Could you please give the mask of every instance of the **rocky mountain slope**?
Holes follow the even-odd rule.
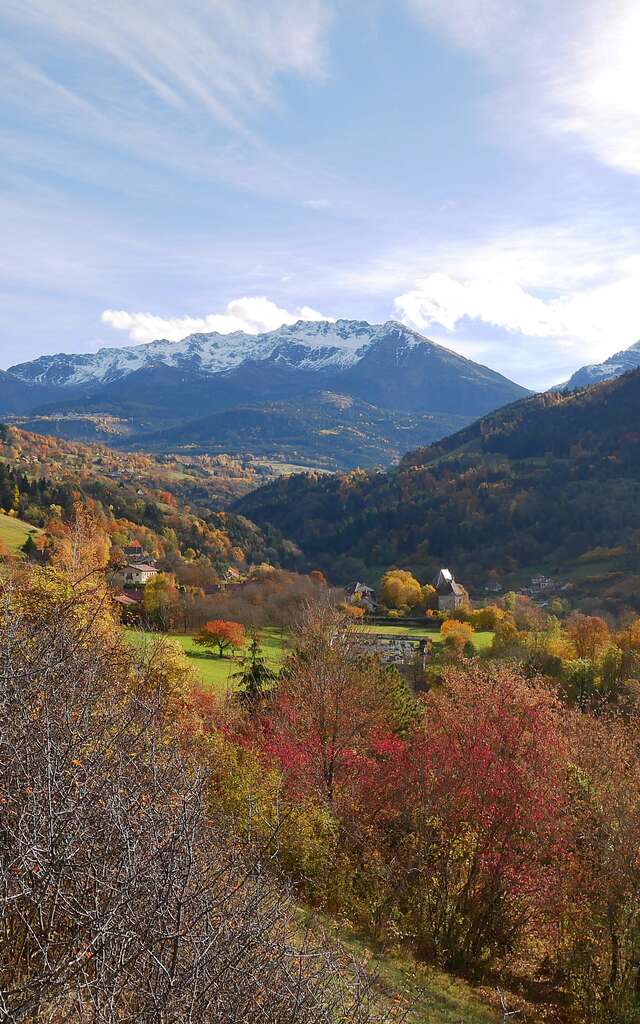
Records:
[[[377,371],[383,367],[397,377],[402,370],[423,368],[422,382],[439,389],[451,376],[483,387],[490,392],[495,388],[508,390],[511,398],[518,396],[524,391],[500,375],[443,348],[394,320],[376,326],[362,321],[340,320],[335,323],[303,321],[255,336],[237,332],[226,335],[216,333],[191,335],[180,342],[157,341],[147,344],[117,349],[103,349],[94,354],[42,356],[34,361],[13,365],[8,372],[26,382],[66,387],[95,387],[121,380],[139,370],[162,365],[185,371],[213,376],[253,364],[260,364],[263,369],[297,370],[306,374],[337,375],[347,371],[364,392],[368,386],[380,386]],[[364,364],[359,374],[352,373],[360,364]],[[393,406],[400,407],[395,394]]]
[[[303,369],[315,370],[331,366],[341,368],[357,362],[359,350],[369,345],[385,332],[386,325],[372,327],[365,322],[341,320],[336,323],[300,321],[267,333],[252,335],[239,332],[223,335],[216,332],[190,335],[178,343],[162,340],[125,348],[106,348],[89,355],[50,355],[11,367],[10,372],[24,380],[65,386],[102,384],[118,380],[137,370],[160,364],[186,370],[214,374],[232,369],[244,363],[268,360]]]

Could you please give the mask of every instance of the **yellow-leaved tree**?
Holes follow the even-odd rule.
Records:
[[[50,549],[50,562],[65,573],[72,582],[76,583],[103,573],[109,562],[111,541],[107,531],[103,529],[97,517],[88,510],[82,502],[78,501],[74,504],[73,517],[69,523],[64,523],[56,518],[49,525],[47,529]]]
[[[383,576],[381,588],[381,600],[386,607],[396,609],[411,608],[420,603],[423,595],[421,586],[419,582],[410,571],[398,569],[391,569]]]

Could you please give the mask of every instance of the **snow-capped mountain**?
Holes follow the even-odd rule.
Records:
[[[162,340],[125,348],[104,348],[93,354],[56,354],[13,366],[9,372],[25,381],[66,386],[102,384],[113,382],[141,369],[160,364],[186,370],[215,374],[233,369],[247,362],[273,361],[304,370],[316,370],[329,368],[344,369],[354,364],[377,341],[395,330],[412,334],[399,324],[390,323],[374,326],[362,321],[340,320],[336,322],[298,322],[267,333],[253,335],[237,332],[225,335],[214,332],[206,334],[193,334],[178,342]],[[407,337],[408,343],[416,343],[415,339]]]
[[[103,419],[110,416],[124,433],[126,445],[168,450],[192,446],[205,451],[258,452],[290,462],[344,467],[395,460],[409,444],[429,443],[493,410],[527,395],[528,391],[499,374],[425,338],[395,320],[373,326],[364,321],[301,322],[256,336],[244,334],[194,334],[177,343],[163,340],[127,348],[102,350],[94,354],[45,356],[13,367],[6,377],[11,386],[33,391],[33,401],[22,417],[28,429],[71,437],[93,437],[116,444]],[[5,411],[0,393],[0,414],[14,411],[8,403]]]
[[[561,390],[573,390],[618,377],[625,373],[640,368],[640,340],[627,349],[613,355],[601,363],[587,365],[577,370],[567,382],[561,386]]]

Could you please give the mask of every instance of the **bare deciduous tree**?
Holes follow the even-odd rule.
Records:
[[[38,599],[25,581],[7,581],[0,599],[0,897],[0,1020],[15,1022],[132,1022],[248,1022],[363,1022],[370,1019],[369,985],[340,954],[299,941],[283,888],[252,850],[207,818],[201,777],[195,761],[185,756],[166,722],[166,695],[152,671],[135,665],[116,637],[111,644],[102,625],[96,633],[86,593],[80,611],[72,599]]]

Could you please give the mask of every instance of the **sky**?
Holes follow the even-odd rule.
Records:
[[[634,0],[374,0],[45,0],[3,0],[0,18],[0,367],[54,352],[88,352],[208,330],[260,332],[302,318],[399,319],[423,334],[532,388],[544,388],[640,339],[640,5]]]

